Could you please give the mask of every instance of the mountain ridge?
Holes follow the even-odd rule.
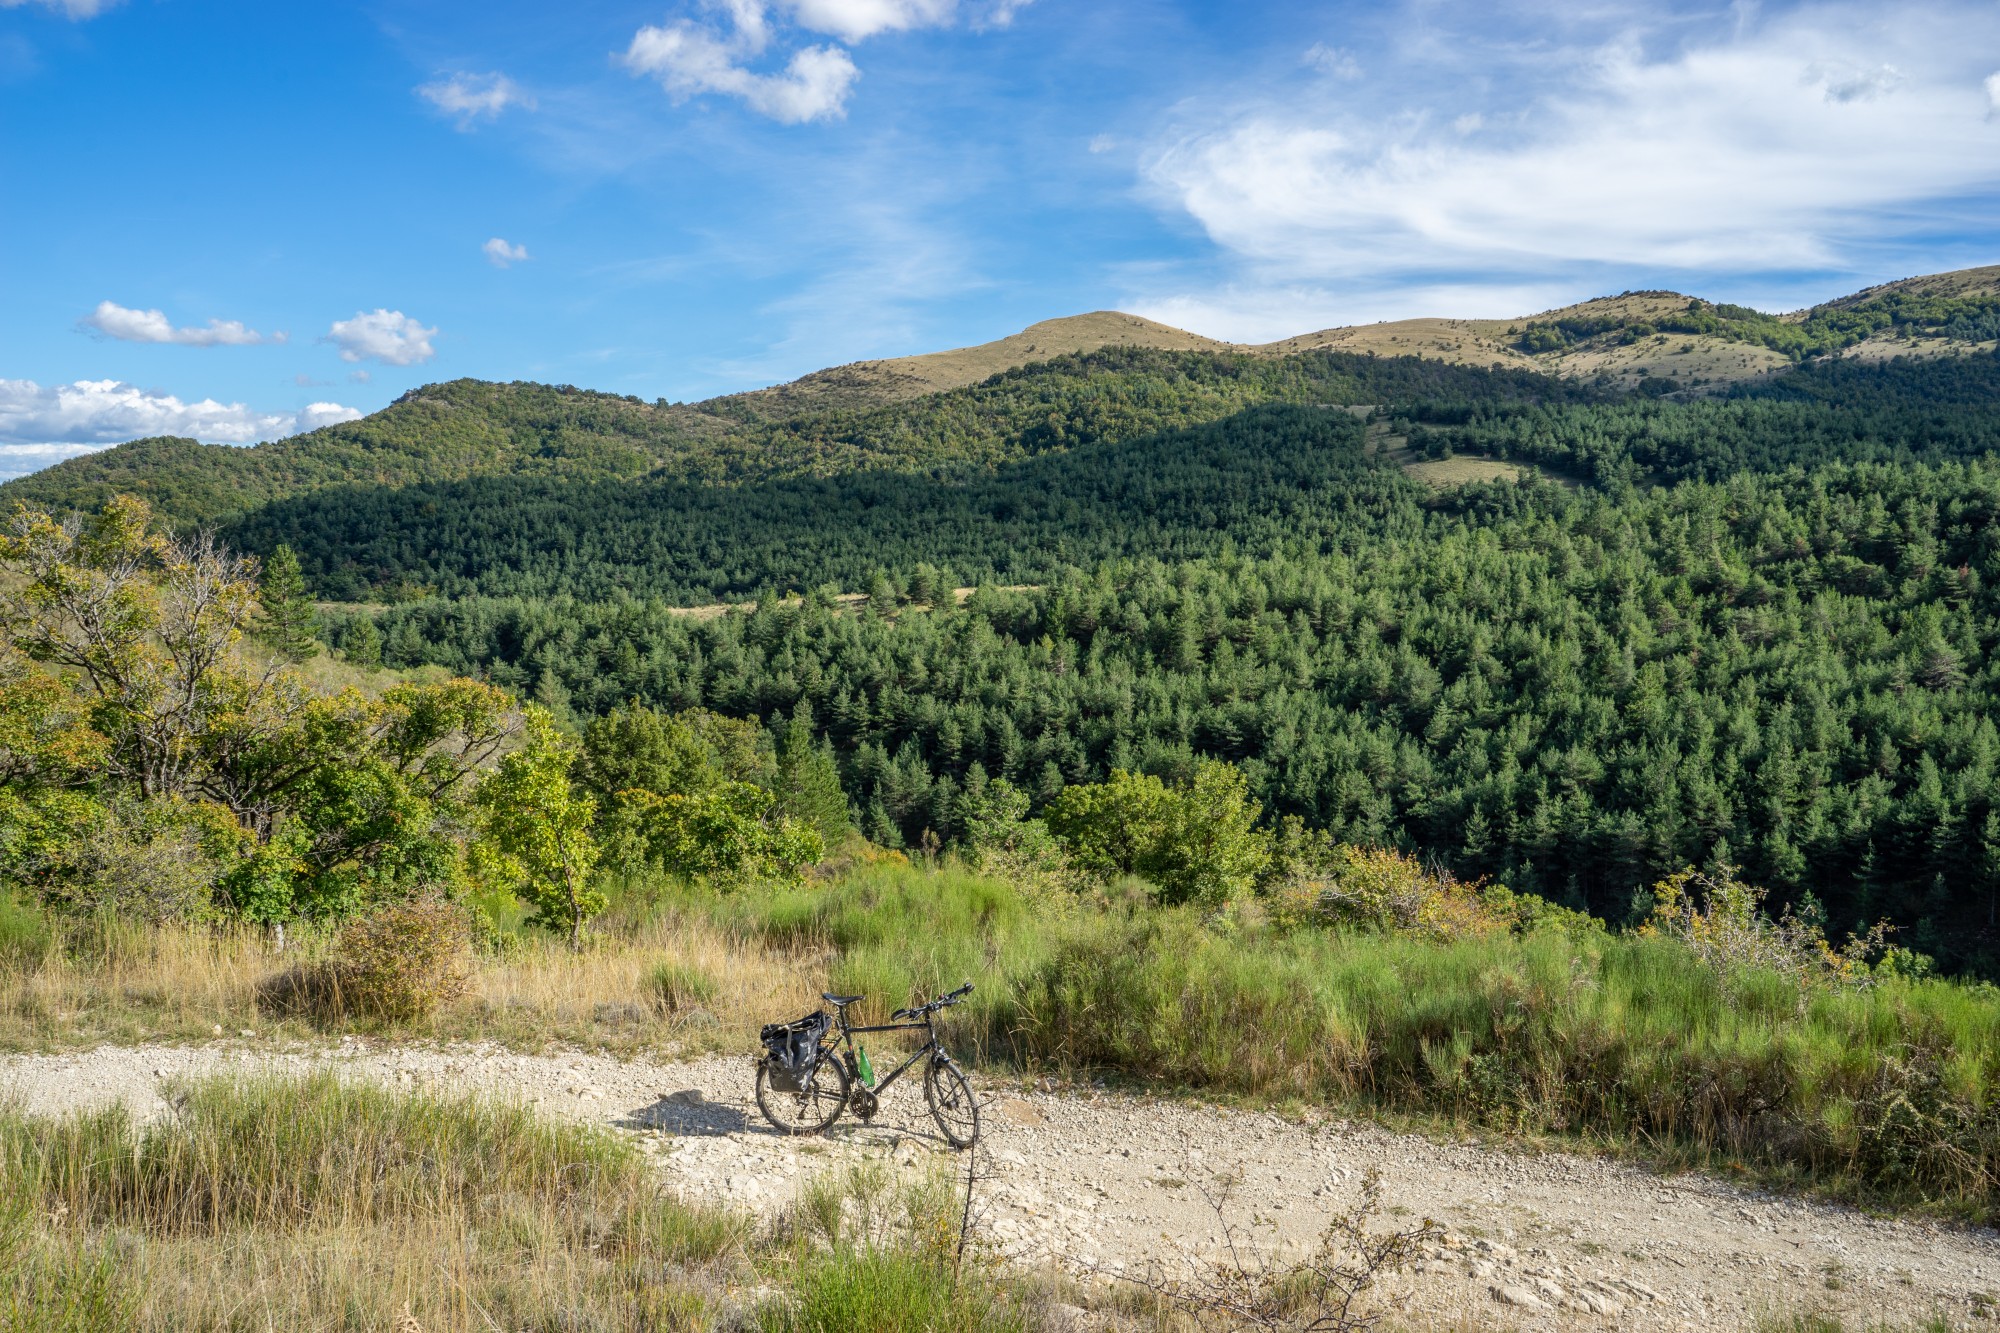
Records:
[[[766,388],[689,403],[654,402],[565,386],[458,379],[420,386],[369,417],[246,448],[162,436],[136,440],[10,481],[0,488],[8,499],[51,507],[92,507],[120,490],[146,496],[176,523],[212,523],[276,499],[337,485],[388,485],[542,473],[609,481],[675,470],[693,480],[727,480],[780,470],[822,474],[849,465],[927,466],[921,446],[882,411],[963,391],[1036,365],[1124,350],[1269,361],[1322,353],[1411,358],[1685,398],[1724,393],[1820,355],[1866,360],[1961,354],[2000,339],[2000,265],[1899,279],[1787,314],[1774,315],[1669,291],[1624,292],[1510,320],[1423,318],[1325,329],[1254,346],[1224,342],[1123,311],[1097,311],[1046,320],[987,343],[906,357],[856,361]]]

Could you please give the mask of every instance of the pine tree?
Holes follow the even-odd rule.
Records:
[[[777,771],[774,786],[777,812],[817,831],[827,848],[836,847],[849,828],[849,808],[831,748],[815,742],[810,705],[802,698],[777,745]]]
[[[295,661],[307,660],[319,652],[317,614],[303,579],[300,564],[289,545],[279,544],[264,564],[260,582],[260,599],[266,614],[266,634],[273,646]]]
[[[351,622],[341,636],[340,646],[342,654],[350,663],[369,668],[378,667],[381,662],[382,639],[373,619],[364,615]]]

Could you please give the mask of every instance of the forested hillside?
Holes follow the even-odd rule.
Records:
[[[0,487],[0,496],[34,506],[91,510],[118,493],[145,497],[164,521],[183,527],[227,520],[273,502],[349,487],[401,487],[497,477],[570,483],[635,478],[710,485],[877,470],[950,473],[1014,462],[1040,453],[1211,421],[1262,402],[1349,404],[1485,401],[1564,401],[1593,394],[1530,372],[1491,373],[1438,363],[1323,353],[1276,359],[1230,354],[1111,347],[1010,370],[977,385],[883,406],[840,407],[770,420],[740,398],[699,405],[652,404],[560,386],[459,381],[418,389],[375,416],[248,449],[175,440],[143,441],[75,459]]]
[[[2000,483],[2000,361],[1991,353],[1867,360],[1824,357],[1715,396],[1624,392],[1520,370],[1316,351],[1281,357],[1123,347],[1076,353],[903,403],[847,405],[775,419],[740,403],[688,409],[529,386],[440,385],[369,421],[249,452],[156,442],[15,483],[14,495],[84,505],[113,490],[147,493],[177,523],[218,521],[228,544],[257,554],[292,550],[313,593],[353,604],[322,616],[322,638],[358,662],[468,673],[545,704],[576,727],[633,701],[750,720],[828,741],[853,815],[876,842],[915,846],[970,838],[999,779],[1025,794],[1030,812],[1120,769],[1187,777],[1207,758],[1237,765],[1265,821],[1434,855],[1454,869],[1623,920],[1637,892],[1684,865],[1729,865],[1844,930],[1886,915],[1946,965],[2000,972],[2000,812],[1995,803]],[[1521,479],[1440,489],[1402,465],[1466,454],[1525,466]],[[753,599],[756,611],[686,615],[685,607]],[[986,584],[961,608],[949,590]]]

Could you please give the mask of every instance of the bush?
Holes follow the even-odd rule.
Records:
[[[1479,885],[1460,882],[1447,872],[1428,868],[1413,856],[1390,849],[1341,846],[1329,866],[1296,874],[1271,892],[1273,917],[1282,925],[1343,924],[1440,940],[1475,938],[1504,931],[1513,925],[1511,893],[1507,904],[1488,904]]]
[[[1889,927],[1880,922],[1864,935],[1852,936],[1839,951],[1830,946],[1818,921],[1787,908],[1776,920],[1764,914],[1765,891],[1737,881],[1729,867],[1714,875],[1686,869],[1654,885],[1654,909],[1640,933],[1662,935],[1680,942],[1713,969],[1733,982],[1735,972],[1760,970],[1781,975],[1798,987],[1802,998],[1817,984],[1868,984],[1875,979],[1866,959],[1884,949]],[[1889,962],[1891,972],[1917,970],[1916,956],[1900,950]]]
[[[472,932],[471,916],[461,904],[429,895],[389,904],[370,915],[353,920],[340,932],[335,957],[295,967],[268,980],[260,990],[259,1003],[267,1010],[281,1015],[302,1014],[326,1019],[360,1015],[398,1023],[419,1020],[462,992]]]
[[[660,1005],[669,1013],[711,1005],[719,994],[719,984],[708,971],[696,965],[670,961],[658,964],[650,973],[649,982]]]
[[[37,871],[51,900],[75,912],[112,914],[140,921],[198,921],[215,914],[215,887],[242,834],[233,816],[217,804],[169,797],[151,801],[120,802],[101,809],[96,817],[60,846],[50,848]]]

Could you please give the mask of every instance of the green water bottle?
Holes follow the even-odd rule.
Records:
[[[864,1045],[858,1048],[858,1054],[857,1065],[860,1078],[864,1086],[872,1089],[877,1081]]]

